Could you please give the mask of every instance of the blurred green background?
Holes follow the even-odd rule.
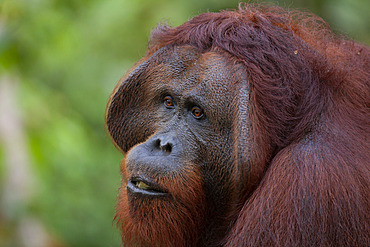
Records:
[[[0,246],[26,246],[30,247],[57,246],[120,246],[119,234],[113,223],[115,201],[120,182],[119,165],[122,156],[111,143],[104,128],[104,112],[108,97],[117,82],[129,67],[144,54],[151,29],[162,21],[175,26],[202,12],[237,7],[239,1],[229,0],[190,0],[184,1],[162,0],[0,0]],[[370,0],[301,0],[297,1],[273,1],[278,5],[288,8],[301,8],[308,9],[326,19],[334,30],[365,44],[370,44]]]

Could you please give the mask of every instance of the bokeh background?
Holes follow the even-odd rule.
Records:
[[[179,25],[194,16],[203,12],[229,8],[236,9],[239,1],[231,0],[188,0],[184,1],[166,0],[0,0],[0,246],[33,247],[68,246],[74,247],[89,246],[121,246],[119,234],[113,223],[115,201],[120,183],[119,166],[122,155],[112,145],[104,128],[104,112],[108,97],[117,82],[129,67],[144,54],[151,29],[162,21],[174,26]],[[307,9],[323,17],[335,31],[366,44],[370,44],[370,0],[301,0],[297,1],[274,1],[274,3],[287,8]]]

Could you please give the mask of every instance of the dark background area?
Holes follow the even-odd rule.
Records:
[[[117,82],[127,69],[144,54],[151,29],[161,21],[176,26],[203,12],[237,8],[239,0],[189,0],[185,1],[159,0],[0,0],[0,246],[8,247],[13,246],[41,247],[46,246],[79,246],[120,246],[120,238],[113,221],[116,198],[120,182],[119,164],[123,156],[112,145],[104,127],[104,112],[109,95]],[[309,10],[325,19],[335,31],[366,44],[370,44],[370,0],[300,0],[296,1],[274,1],[274,3],[289,9],[296,8]]]

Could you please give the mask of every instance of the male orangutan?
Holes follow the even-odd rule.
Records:
[[[123,180],[117,207],[116,220],[121,230],[124,246],[348,246],[370,246],[370,53],[368,47],[334,36],[325,23],[317,17],[295,12],[288,12],[276,7],[241,5],[237,11],[225,11],[218,13],[204,13],[175,28],[160,26],[153,31],[146,54],[117,85],[107,106],[106,125],[113,142],[126,155],[121,165]]]

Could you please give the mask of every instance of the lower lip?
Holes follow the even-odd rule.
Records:
[[[136,196],[149,197],[163,197],[168,195],[168,193],[156,191],[148,190],[141,189],[137,187],[130,181],[127,182],[127,187],[126,187],[128,192]]]

